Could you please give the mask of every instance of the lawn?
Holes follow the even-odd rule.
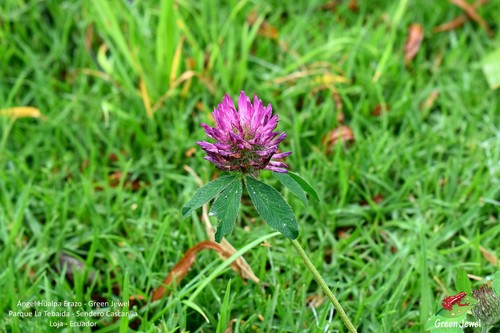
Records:
[[[259,281],[243,278],[212,250],[200,251],[186,275],[156,300],[152,294],[191,247],[209,239],[201,209],[184,219],[180,210],[201,185],[225,174],[207,161],[197,141],[208,140],[200,124],[215,125],[211,113],[226,93],[236,101],[242,89],[252,98],[255,93],[279,116],[278,130],[288,133],[279,150],[294,152],[284,162],[316,188],[319,198],[305,207],[266,170],[259,178],[282,192],[298,219],[300,242],[360,332],[421,332],[445,296],[456,294],[455,277],[465,269],[475,290],[491,280],[500,266],[500,95],[490,87],[481,60],[497,48],[500,1],[478,1],[477,13],[484,21],[469,18],[462,8],[447,1],[410,0],[338,1],[38,0],[3,0],[0,5],[0,274],[0,332],[8,332],[284,332],[347,332],[332,306],[287,239],[263,222],[243,192],[242,205],[234,230],[225,237],[242,255]],[[460,25],[447,29],[435,28],[458,17]],[[411,30],[417,39],[405,48]],[[82,322],[95,327],[70,327]],[[109,306],[97,306],[93,302],[108,302]]]

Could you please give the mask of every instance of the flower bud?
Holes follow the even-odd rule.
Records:
[[[479,302],[472,307],[472,313],[476,318],[481,320],[482,324],[487,325],[492,325],[496,323],[500,318],[500,299],[490,287],[483,285],[480,289],[472,291],[472,296]]]

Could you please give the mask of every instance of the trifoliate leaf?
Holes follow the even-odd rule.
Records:
[[[194,210],[200,207],[211,200],[233,182],[237,180],[237,176],[233,175],[226,175],[228,176],[223,176],[205,185],[197,190],[192,198],[183,206],[181,211],[184,218],[185,218]]]
[[[298,175],[289,171],[289,172],[286,173],[292,178],[301,186],[303,190],[309,194],[309,195],[317,201],[319,201],[319,197],[315,189],[304,179]]]
[[[471,287],[471,283],[464,269],[460,268],[457,272],[457,274],[455,282],[455,286],[458,292],[464,291],[465,292],[470,296],[472,291]]]
[[[215,233],[215,241],[219,244],[224,235],[230,233],[232,230],[239,210],[242,192],[242,184],[240,178],[227,186],[221,193],[212,205],[209,215],[213,215],[217,217],[220,222]]]
[[[289,189],[291,193],[298,197],[307,208],[308,204],[308,201],[306,196],[306,192],[304,190],[297,181],[294,180],[291,176],[286,173],[283,173],[273,172],[273,175],[285,186]]]
[[[296,239],[298,235],[298,224],[290,206],[284,199],[279,192],[272,187],[258,180],[251,177],[246,177],[245,181],[251,200],[259,214],[267,224],[281,233],[286,237],[290,239]]]

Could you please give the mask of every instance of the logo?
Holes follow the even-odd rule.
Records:
[[[463,269],[458,271],[455,283],[455,287],[458,292],[443,298],[441,302],[441,308],[430,318],[424,328],[433,332],[446,332],[448,328],[450,332],[457,332],[457,329],[487,327],[494,325],[500,320],[500,272],[496,272],[492,277],[485,278],[486,281],[490,280],[490,282],[483,283],[478,289],[473,289],[472,283]]]

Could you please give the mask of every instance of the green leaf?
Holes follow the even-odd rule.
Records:
[[[464,331],[461,327],[457,325],[456,327],[450,327],[444,326],[439,328],[433,329],[431,329],[431,333],[463,333]],[[441,322],[441,325],[443,325],[443,322]]]
[[[298,175],[289,171],[289,172],[286,173],[299,184],[305,192],[306,192],[313,198],[317,201],[319,201],[319,197],[315,189],[304,179]]]
[[[429,330],[433,328],[435,328],[435,323],[438,316],[434,315],[435,316],[430,317],[428,321],[426,323],[424,328],[425,330]]]
[[[499,48],[485,56],[482,60],[482,67],[484,75],[485,75],[489,85],[492,90],[496,89],[500,87],[500,48]]]
[[[209,215],[213,215],[217,217],[220,222],[215,233],[215,241],[219,244],[224,235],[230,233],[232,230],[239,210],[242,192],[242,184],[240,178],[238,180],[229,184],[213,203]]]
[[[465,296],[460,302],[460,303],[464,304],[469,304],[466,306],[460,306],[457,304],[453,304],[452,309],[453,310],[446,310],[442,309],[438,313],[440,316],[448,318],[456,318],[461,316],[467,313],[468,310],[471,309],[474,304],[478,303],[478,301],[470,295]]]
[[[298,235],[298,224],[290,206],[284,199],[279,192],[272,187],[258,180],[251,177],[247,177],[245,182],[251,199],[256,209],[259,214],[267,224],[281,233],[286,237],[290,239],[296,239]]]
[[[497,271],[494,276],[493,281],[493,282],[492,286],[494,291],[499,298],[500,296],[500,271]]]
[[[294,180],[291,176],[286,173],[283,173],[273,172],[273,175],[285,186],[289,189],[291,193],[298,197],[307,208],[308,204],[308,201],[306,196],[306,192],[304,190],[297,181]]]
[[[432,333],[444,332],[448,333],[455,332],[464,332],[460,327],[452,327],[465,320],[467,315],[463,313],[463,315],[456,317],[452,318],[448,317],[444,317],[440,315],[435,315],[430,318],[427,322],[424,328],[426,330],[431,330]]]
[[[192,211],[200,207],[211,200],[233,182],[238,178],[234,175],[226,175],[228,176],[223,176],[203,186],[197,190],[192,198],[183,206],[181,211],[184,218],[190,215]]]
[[[456,288],[458,292],[464,291],[465,292],[470,296],[472,291],[471,287],[471,283],[464,269],[463,270],[462,268],[458,270],[455,283]]]

